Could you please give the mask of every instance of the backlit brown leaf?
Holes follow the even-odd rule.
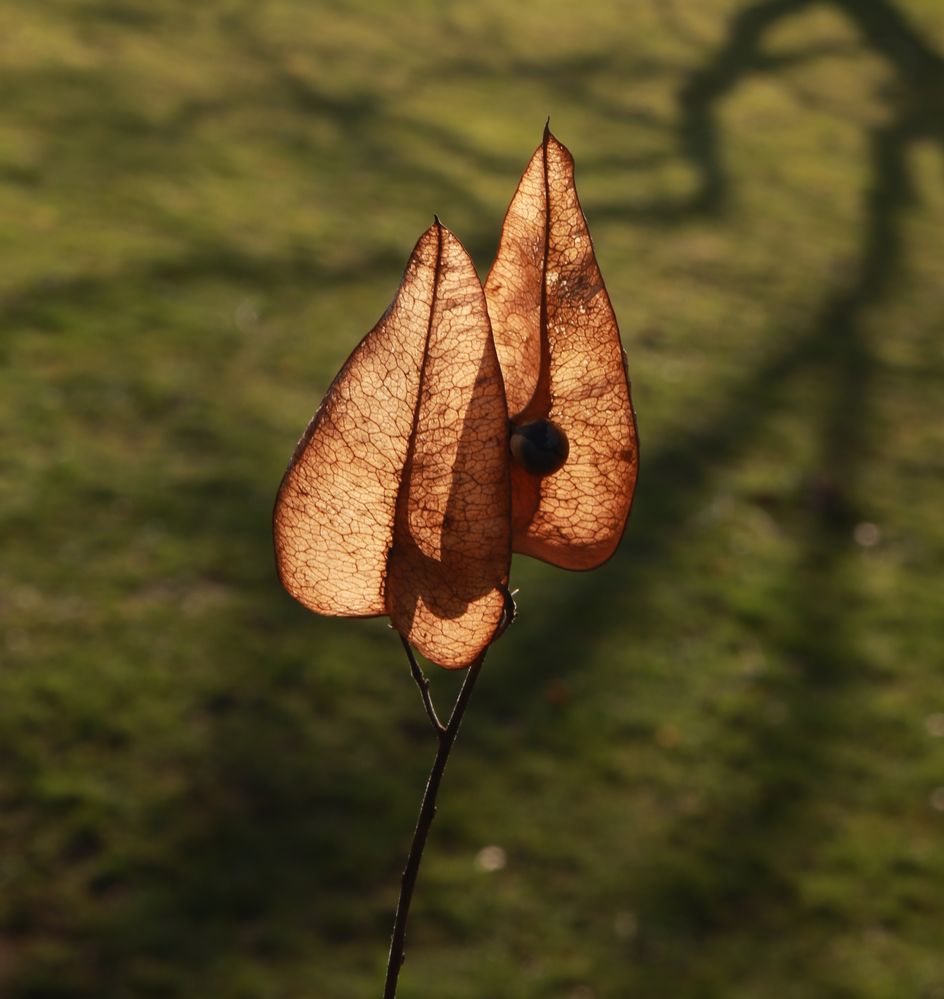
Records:
[[[609,558],[620,541],[630,509],[637,471],[637,439],[626,368],[617,323],[596,259],[574,184],[573,158],[546,128],[544,138],[524,173],[506,215],[498,253],[484,288],[514,427],[538,426],[513,436],[512,493],[513,550],[571,569],[590,569]],[[550,474],[540,474],[540,463],[568,449],[542,421],[550,421],[564,433],[570,449],[562,466]]]
[[[273,519],[277,558],[282,585],[300,602],[318,613],[348,616],[389,614],[395,627],[429,659],[449,668],[467,666],[492,639],[502,617],[510,558],[510,536],[507,409],[481,285],[464,247],[437,221],[417,243],[392,306],[349,357],[302,438],[280,488]]]

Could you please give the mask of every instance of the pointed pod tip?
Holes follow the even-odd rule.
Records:
[[[550,131],[546,125],[542,146],[546,153],[550,155],[561,156],[573,166],[573,157],[568,148]]]
[[[543,132],[542,147],[546,150],[552,147],[562,149],[566,149],[557,137],[550,131],[550,116],[548,116]]]
[[[441,242],[445,234],[449,234],[449,230],[442,222],[438,214],[434,214],[433,222],[424,233],[420,240],[432,240]]]
[[[434,222],[427,233],[434,235],[438,238],[441,247],[452,246],[458,246],[462,248],[464,253],[468,254],[460,240],[452,230],[442,222],[438,215],[434,215]]]

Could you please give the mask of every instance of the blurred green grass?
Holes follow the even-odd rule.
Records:
[[[547,115],[577,159],[579,187],[629,355],[643,450],[637,504],[621,552],[600,572],[576,576],[518,559],[519,620],[490,657],[449,773],[419,888],[401,989],[403,999],[698,997],[944,997],[944,711],[942,325],[944,310],[944,18],[937,0],[776,0],[522,5],[340,2],[6,1],[0,7],[0,259],[0,629],[0,994],[16,999],[371,997],[378,994],[399,873],[433,746],[401,652],[384,623],[320,620],[290,602],[274,581],[268,516],[290,450],[339,364],[390,301],[412,243],[437,211],[487,269],[505,207]],[[487,843],[505,848],[507,867],[484,874],[474,860]],[[437,694],[448,697],[456,678],[435,675]]]

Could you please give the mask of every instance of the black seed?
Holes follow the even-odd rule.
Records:
[[[539,420],[513,428],[510,441],[510,449],[514,461],[532,475],[543,477],[557,471],[566,461],[569,451],[569,444],[565,432],[553,422],[546,420]]]

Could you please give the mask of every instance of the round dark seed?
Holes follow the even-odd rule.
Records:
[[[569,451],[569,444],[565,432],[554,423],[548,420],[539,420],[515,427],[512,432],[510,440],[510,449],[514,461],[532,475],[543,477],[557,471],[566,461]]]

